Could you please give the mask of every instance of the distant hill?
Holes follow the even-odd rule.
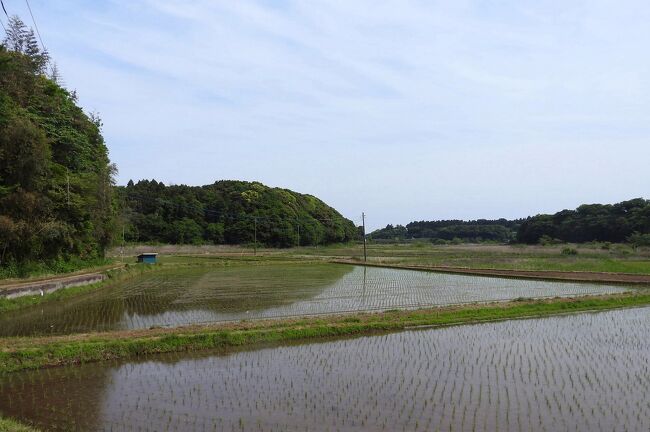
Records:
[[[127,186],[115,188],[122,211],[126,240],[133,242],[157,242],[179,244],[205,243],[224,244],[237,244],[253,242],[256,229],[258,243],[275,247],[287,247],[301,245],[316,245],[351,241],[359,236],[354,224],[318,198],[286,189],[269,187],[257,182],[223,180],[205,186],[165,185],[155,180],[142,180],[134,183],[130,180]]]
[[[388,225],[384,228],[372,232],[369,237],[376,240],[392,240],[423,239],[445,241],[479,242],[486,241],[507,242],[515,239],[518,228],[523,220],[508,220],[504,219],[492,220],[479,219],[474,221],[452,220],[424,221],[414,221],[405,226],[399,225]]]
[[[527,218],[522,224],[517,235],[517,240],[522,243],[537,243],[543,238],[556,239],[567,242],[588,242],[592,241],[621,242],[627,241],[636,242],[641,241],[638,237],[650,234],[650,200],[638,198],[614,204],[585,204],[574,210],[563,210],[552,215],[539,215]]]
[[[466,242],[492,241],[505,242],[515,241],[521,243],[534,244],[546,241],[554,241],[580,243],[596,241],[607,242],[628,242],[638,245],[650,245],[650,200],[638,198],[614,204],[584,204],[573,210],[563,210],[552,215],[543,214],[522,219],[512,220],[505,219],[464,221],[460,220],[416,221],[405,225],[389,225],[370,234],[369,238],[379,240],[429,239],[433,241],[451,241],[456,240]]]

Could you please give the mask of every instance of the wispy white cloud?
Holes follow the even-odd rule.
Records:
[[[650,104],[650,59],[646,54],[649,31],[650,5],[644,2],[560,1],[447,2],[409,1],[199,1],[162,0],[83,2],[34,2],[43,32],[70,86],[78,89],[83,105],[102,114],[111,155],[120,167],[120,181],[145,177],[198,185],[222,178],[254,179],[319,195],[351,217],[365,209],[374,225],[428,218],[510,217],[574,206],[587,201],[612,201],[645,194],[650,184],[650,173],[647,169]]]

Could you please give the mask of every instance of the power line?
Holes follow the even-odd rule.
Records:
[[[0,3],[4,12],[7,17],[8,20],[9,18],[9,16],[6,9],[3,1],[1,0],[0,1]],[[1,23],[3,30],[4,28],[5,33],[7,33],[7,29],[1,19],[0,21],[0,25]]]
[[[36,31],[39,40],[43,49],[44,54],[45,53],[49,52],[48,51],[44,43],[42,38],[37,24],[33,13],[30,5],[29,0],[25,0]],[[53,77],[54,73],[54,68],[52,64],[49,59],[49,55],[47,58],[47,64],[50,68],[50,72]]]
[[[31,7],[29,3],[29,0],[25,0],[31,17],[37,34],[42,46],[44,51],[48,51],[47,50],[44,43],[42,38],[38,27],[33,13]]]

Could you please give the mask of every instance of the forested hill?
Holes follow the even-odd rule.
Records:
[[[650,246],[650,200],[639,198],[613,204],[585,204],[574,210],[563,210],[552,215],[544,214],[517,220],[477,220],[473,221],[449,220],[412,222],[406,225],[391,225],[371,233],[369,237],[373,239],[386,240],[431,239],[429,240],[476,242],[484,241],[515,242],[531,244],[551,242],[565,242],[580,243],[596,241],[607,242],[629,242],[635,245]]]
[[[650,200],[639,198],[613,204],[589,204],[583,205],[574,210],[564,210],[551,215],[539,215],[526,219],[522,224],[518,232],[517,241],[524,243],[536,243],[543,239],[555,239],[567,242],[586,242],[595,241],[620,242],[629,241],[633,243],[638,243],[648,241],[642,239],[650,234]]]
[[[504,219],[492,220],[480,219],[471,221],[455,220],[417,221],[411,222],[405,226],[399,225],[388,225],[384,228],[373,232],[368,236],[372,239],[389,240],[416,239],[424,239],[444,241],[452,241],[477,242],[486,241],[507,242],[515,239],[518,228],[522,220],[508,220]]]
[[[121,207],[122,221],[125,227],[125,241],[133,242],[240,244],[253,242],[256,231],[258,242],[267,246],[286,247],[301,245],[315,245],[349,241],[358,237],[357,229],[351,221],[342,217],[337,211],[314,196],[299,193],[286,189],[272,188],[257,182],[231,181],[220,181],[205,186],[165,185],[154,180],[142,180],[116,189]]]
[[[50,66],[47,53],[40,51],[33,31],[27,29],[19,19],[14,17],[10,20],[6,36],[0,46],[0,266],[20,265],[26,262],[41,262],[66,260],[71,257],[88,259],[102,255],[113,234],[112,219],[113,212],[111,195],[113,167],[109,163],[107,150],[100,132],[99,118],[89,118],[76,103],[76,95],[58,85],[56,69]]]

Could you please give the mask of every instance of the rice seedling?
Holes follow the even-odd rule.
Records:
[[[646,337],[650,318],[650,308],[626,310],[415,331],[307,344],[294,343],[251,351],[235,349],[199,354],[166,354],[135,361],[111,362],[9,374],[0,378],[0,414],[25,421],[50,430],[147,430],[170,431],[199,430],[285,431],[302,430],[486,430],[543,431],[566,430],[649,430],[650,408],[646,395],[650,384],[650,340]]]

